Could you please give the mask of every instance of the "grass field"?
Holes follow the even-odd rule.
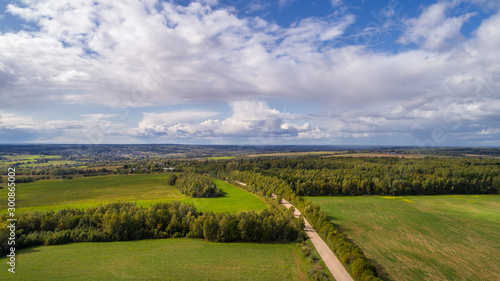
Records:
[[[24,164],[28,164],[30,162],[34,163],[39,159],[45,159],[49,161],[49,162],[55,160],[62,158],[62,156],[55,156],[35,155],[0,155],[0,157],[4,157],[4,159],[0,161],[0,165],[12,165],[18,163]]]
[[[374,261],[382,271],[384,279],[391,280],[500,280],[500,195],[466,195],[462,196],[425,196],[391,197],[374,196],[370,197],[306,197],[311,201],[320,205],[323,210],[327,211],[331,219],[351,240],[362,248],[367,256]]]
[[[7,272],[6,258],[1,258],[0,280],[156,280],[307,280],[306,266],[300,255],[298,247],[294,244],[215,243],[207,242],[200,240],[182,238],[178,239],[148,240],[124,242],[96,243],[80,243],[56,246],[41,246],[18,251],[15,274]]]
[[[213,160],[227,160],[237,158],[234,156],[219,156],[215,157],[208,157],[204,159]]]
[[[222,181],[215,181],[217,185],[223,192],[224,196],[217,198],[191,198],[181,194],[176,188],[167,185],[169,174],[151,174],[149,175],[115,175],[64,180],[42,180],[31,183],[20,184],[16,186],[16,211],[21,212],[36,210],[41,211],[69,208],[86,208],[103,203],[130,201],[135,202],[139,205],[147,207],[155,203],[176,200],[188,203],[193,203],[200,211],[229,212],[235,212],[265,209],[267,205],[254,195]],[[0,190],[0,198],[7,198],[8,191],[5,187]],[[6,199],[0,202],[1,211],[6,213]]]

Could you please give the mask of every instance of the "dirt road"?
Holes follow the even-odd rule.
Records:
[[[335,255],[327,245],[316,232],[304,217],[305,225],[305,230],[309,238],[315,247],[317,251],[328,268],[334,277],[338,281],[353,281],[352,277],[348,273]],[[294,207],[295,209],[294,213],[295,217],[299,217],[301,214],[301,212],[286,200],[282,199],[282,204],[286,206],[287,208]],[[273,198],[277,196],[273,194]]]
[[[305,225],[305,230],[309,238],[315,247],[317,251],[328,268],[336,280],[337,281],[354,281],[348,273],[335,255],[327,245],[316,232],[304,217]],[[298,218],[302,213],[294,206],[286,200],[282,199],[282,203],[286,208],[295,207],[294,216]],[[237,183],[243,186],[247,186],[246,184],[241,182],[235,181]],[[271,195],[275,198],[278,197],[274,194]]]

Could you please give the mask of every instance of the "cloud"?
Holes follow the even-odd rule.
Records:
[[[13,92],[21,98],[30,96],[29,102],[38,103],[48,98],[63,103],[93,104],[140,107],[150,105],[220,100],[257,99],[286,95],[300,97],[307,77],[300,78],[322,61],[324,44],[339,37],[355,19],[351,14],[327,19],[315,18],[304,19],[290,27],[281,27],[257,17],[249,18],[239,18],[229,9],[215,7],[198,2],[183,6],[168,2],[157,3],[128,0],[119,2],[107,0],[96,1],[91,5],[85,0],[64,1],[48,0],[47,1],[25,2],[24,6],[8,5],[8,12],[36,25],[38,29],[0,34],[0,62],[9,67],[14,76],[8,78],[16,87]],[[0,95],[5,98],[6,92],[5,86],[1,86]]]
[[[283,7],[289,5],[295,1],[297,0],[279,0],[278,3],[279,7]]]
[[[161,130],[167,126],[169,126],[180,123],[191,123],[198,120],[203,119],[214,116],[219,114],[217,112],[195,111],[174,111],[176,112],[160,113],[151,113],[145,112],[143,120],[139,124],[139,128],[144,129],[157,130]]]
[[[478,13],[469,13],[456,17],[446,17],[446,11],[457,5],[452,2],[440,2],[426,8],[418,18],[407,19],[405,22],[407,28],[403,36],[399,38],[398,42],[405,44],[414,43],[426,49],[433,50],[438,50],[443,49],[462,40],[463,37],[460,31],[464,23],[477,14]]]
[[[4,112],[0,119],[0,130],[42,134],[43,128],[50,132],[42,136],[47,142],[52,134],[62,141],[76,139],[87,131],[116,136],[113,140],[145,138],[182,139],[201,137],[208,140],[222,140],[226,138],[270,138],[291,140],[324,138],[323,142],[348,140],[353,137],[372,137],[379,140],[396,138],[412,144],[422,137],[432,139],[435,128],[442,128],[450,135],[493,136],[479,133],[499,130],[500,48],[500,13],[496,10],[482,20],[479,27],[466,38],[459,31],[475,13],[465,13],[451,2],[439,2],[424,8],[420,16],[404,21],[406,28],[398,42],[417,46],[381,51],[370,46],[350,45],[345,39],[356,22],[356,16],[345,12],[319,17],[302,18],[288,26],[281,26],[264,17],[249,16],[236,8],[200,1],[183,6],[168,2],[126,0],[122,1],[46,0],[17,2],[8,6],[7,12],[31,24],[34,28],[0,34],[0,109]],[[116,116],[76,116],[65,121],[46,113],[48,121],[21,115],[8,115],[20,109],[48,106],[68,104],[90,108],[95,105],[146,113],[133,130],[117,122]],[[180,104],[187,109],[192,102],[209,105],[223,101],[231,105],[231,113],[215,112],[210,108],[200,111],[189,110],[161,113],[158,108]],[[284,113],[270,107],[263,101],[286,101],[300,106],[300,111],[308,114]],[[498,8],[497,1],[469,0],[484,7]],[[230,117],[217,119],[218,114]],[[30,141],[37,140],[31,134]]]
[[[17,143],[24,142],[79,143],[87,143],[94,144],[103,143],[107,141],[113,143],[109,136],[118,135],[126,137],[123,133],[125,131],[123,125],[117,124],[108,119],[118,116],[115,114],[84,114],[82,120],[35,120],[33,117],[11,113],[0,112],[0,139],[5,142],[11,139]],[[104,139],[108,136],[108,140]]]
[[[216,115],[216,113],[206,112],[184,111],[155,114],[146,113],[143,119],[139,123],[139,127],[133,130],[133,133],[142,136],[163,136],[170,139],[197,138],[208,138],[213,139],[230,138],[243,140],[246,139],[254,139],[274,137],[288,137],[297,139],[302,138],[315,138],[323,136],[327,134],[322,128],[313,128],[309,123],[299,124],[295,122],[304,117],[296,114],[283,113],[275,109],[271,109],[265,102],[247,101],[231,102],[232,115],[224,120],[210,119],[194,122],[195,120]]]
[[[332,0],[330,1],[332,6],[333,7],[335,8],[340,6],[343,5],[343,0]]]
[[[21,116],[16,114],[10,113],[1,113],[0,111],[0,129],[4,130],[19,129],[35,129],[38,127],[36,122],[31,117],[27,116]]]

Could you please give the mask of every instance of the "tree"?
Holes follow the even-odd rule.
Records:
[[[175,186],[175,184],[177,180],[177,175],[174,174],[170,176],[168,183],[168,185]]]
[[[210,212],[204,222],[203,228],[203,232],[204,238],[210,241],[217,241],[218,236],[219,224],[216,219],[214,214]]]

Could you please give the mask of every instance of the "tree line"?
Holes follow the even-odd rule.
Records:
[[[16,249],[39,245],[56,245],[74,242],[102,242],[179,237],[201,238],[209,241],[226,242],[234,242],[238,241],[251,242],[290,241],[302,240],[307,236],[303,230],[304,224],[302,220],[294,218],[292,214],[288,211],[274,207],[258,213],[252,211],[234,214],[228,213],[199,213],[193,205],[173,201],[173,202],[155,204],[148,208],[140,207],[131,202],[125,203],[113,203],[90,208],[86,210],[76,209],[65,209],[57,211],[18,213]],[[3,225],[0,231],[1,251],[5,255],[11,246],[7,244],[9,230]],[[8,215],[1,215],[0,224],[5,224]]]

